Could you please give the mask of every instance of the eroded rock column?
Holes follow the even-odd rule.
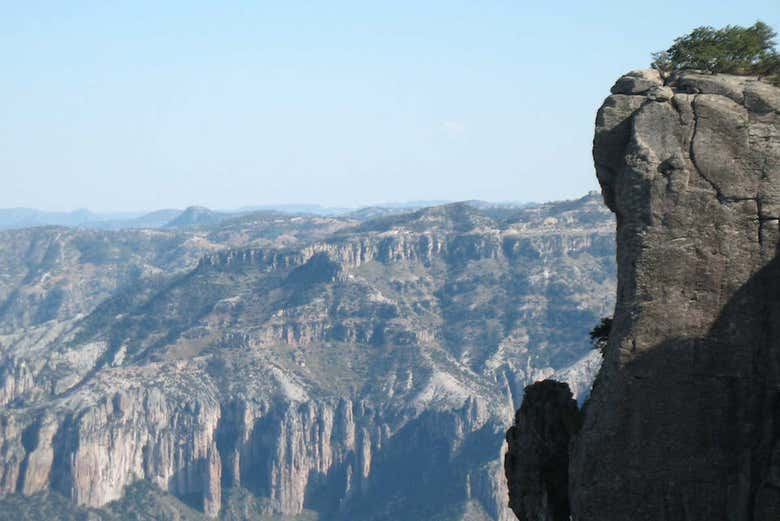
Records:
[[[681,73],[664,83],[654,71],[637,71],[619,80],[597,115],[594,158],[605,201],[617,216],[618,293],[613,328],[604,362],[585,413],[584,427],[573,446],[570,474],[572,513],[576,520],[780,520],[780,271],[777,258],[780,208],[780,90],[754,78]]]

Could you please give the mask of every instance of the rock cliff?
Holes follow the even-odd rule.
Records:
[[[54,228],[0,232],[0,519],[41,518],[63,504],[101,520],[128,519],[155,497],[185,519],[220,518],[225,520],[318,519],[322,521],[418,519],[500,521],[510,519],[501,467],[503,433],[525,385],[548,376],[566,379],[584,396],[599,364],[586,342],[587,329],[614,305],[614,219],[595,195],[496,215],[459,203],[361,222],[294,217],[221,222],[208,229],[100,232]]]
[[[522,521],[570,521],[570,503],[568,493],[568,477],[569,445],[572,437],[581,427],[582,416],[567,384],[551,380],[544,380],[526,387],[522,404],[516,415],[514,424],[507,433],[508,449],[505,458],[505,467],[509,484],[509,506]]]
[[[569,473],[572,515],[578,520],[780,520],[780,263],[778,256],[780,194],[780,90],[754,78],[684,72],[663,81],[655,71],[635,71],[618,80],[598,113],[593,154],[605,201],[617,218],[618,284],[614,323],[602,368],[585,409],[583,428],[571,446]]]

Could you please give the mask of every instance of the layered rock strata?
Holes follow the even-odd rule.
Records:
[[[292,247],[276,245],[276,224],[268,241],[256,242],[257,226],[235,224],[208,232],[89,232],[42,229],[0,233],[0,518],[22,519],[11,506],[42,504],[53,497],[107,521],[122,505],[147,505],[143,490],[204,517],[227,519],[298,519],[316,516],[323,521],[411,519],[509,520],[501,465],[503,432],[525,384],[557,374],[585,395],[599,362],[592,357],[584,336],[593,322],[611,309],[614,291],[613,218],[594,194],[580,200],[543,205],[494,218],[461,203],[339,227],[336,233]],[[312,222],[293,217],[277,225],[302,237],[313,235]],[[26,518],[50,518],[39,511]]]

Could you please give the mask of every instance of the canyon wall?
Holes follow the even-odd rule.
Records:
[[[586,394],[600,361],[586,343],[587,328],[612,308],[614,291],[614,219],[594,193],[579,200],[535,206],[495,218],[461,203],[358,223],[345,221],[324,239],[292,241],[277,234],[310,237],[322,233],[320,224],[294,216],[270,223],[234,222],[209,230],[96,232],[53,228],[0,232],[0,520],[48,519],[48,512],[69,508],[102,521],[133,518],[140,508],[153,513],[164,506],[187,514],[179,519],[301,520],[315,516],[322,521],[421,519],[448,521],[508,521],[506,484],[501,471],[503,431],[527,383],[551,376],[571,382],[580,397]]]

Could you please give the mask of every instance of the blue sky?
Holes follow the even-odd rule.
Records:
[[[350,2],[330,1],[219,2],[134,0],[130,1],[0,1],[0,53],[4,75],[0,87],[0,207],[26,206],[47,209],[140,210],[196,204],[219,208],[300,202],[347,206],[417,199],[538,201],[574,197],[596,188],[590,154],[594,114],[614,80],[626,70],[648,66],[650,52],[666,48],[674,38],[699,25],[751,24],[759,18],[780,30],[780,5],[777,0],[730,2],[658,0],[648,4],[619,2],[437,1]]]

